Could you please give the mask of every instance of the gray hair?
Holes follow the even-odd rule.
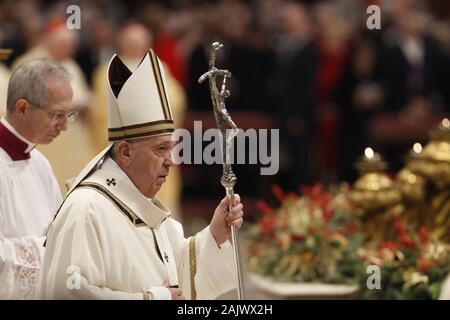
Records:
[[[110,148],[106,154],[106,156],[107,156],[113,160],[116,160],[117,158],[117,147],[118,143],[117,142],[113,144],[111,148]]]
[[[125,141],[132,145],[133,144],[143,139],[141,138],[136,138],[134,139],[127,139],[118,141],[113,143],[112,147],[110,148],[106,154],[106,156],[112,159],[112,160],[116,160],[118,155],[118,149],[117,151],[118,145],[121,141]]]
[[[60,80],[70,81],[70,75],[64,67],[54,61],[47,59],[37,59],[26,62],[18,67],[12,74],[9,80],[7,94],[7,113],[14,113],[16,101],[20,99],[25,99],[35,106],[40,107],[47,103],[48,95],[47,85],[49,77],[55,77]]]

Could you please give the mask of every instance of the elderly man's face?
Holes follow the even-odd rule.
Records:
[[[48,93],[47,103],[43,106],[38,107],[30,105],[29,110],[26,129],[29,140],[37,144],[48,144],[54,140],[61,132],[67,129],[67,116],[72,110],[72,100],[73,92],[70,83],[67,81],[53,78],[49,78],[48,83]]]
[[[147,197],[153,198],[166,180],[166,178],[169,173],[169,169],[173,164],[171,157],[171,152],[175,144],[172,138],[172,135],[165,135],[161,136],[153,137],[138,140],[130,144],[130,164],[127,171],[128,175],[138,189]]]

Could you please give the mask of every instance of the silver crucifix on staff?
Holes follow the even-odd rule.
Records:
[[[232,145],[233,139],[237,133],[238,129],[228,112],[225,105],[225,99],[230,96],[230,91],[226,89],[226,79],[231,77],[231,73],[227,70],[220,70],[215,67],[216,52],[224,46],[216,41],[211,46],[209,65],[209,70],[200,77],[198,81],[200,83],[204,82],[208,77],[214,113],[216,121],[222,137],[222,149],[223,171],[221,179],[221,183],[225,189],[230,201],[229,208],[230,211],[234,195],[234,187],[237,179],[232,170],[230,158],[230,149]],[[237,281],[238,295],[239,300],[244,300],[242,278],[237,230],[235,226],[231,226],[231,234],[234,253],[234,258]],[[217,83],[217,77],[223,78],[219,91]]]

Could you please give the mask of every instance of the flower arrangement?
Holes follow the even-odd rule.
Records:
[[[450,248],[449,244],[437,242],[430,237],[428,232],[423,226],[416,231],[411,227],[407,227],[402,221],[401,217],[396,217],[392,223],[396,234],[393,241],[386,241],[380,244],[369,255],[365,249],[358,250],[358,256],[364,261],[366,266],[371,265],[376,265],[380,267],[380,280],[381,288],[369,290],[366,285],[368,274],[361,278],[360,290],[357,294],[357,298],[368,299],[438,299],[443,282],[450,271]]]
[[[450,245],[433,239],[424,227],[405,224],[406,216],[394,208],[388,211],[390,218],[385,227],[393,232],[380,242],[366,242],[369,238],[363,232],[356,211],[348,200],[348,190],[342,188],[334,192],[327,192],[318,184],[311,187],[301,187],[301,196],[293,193],[285,193],[278,185],[271,188],[279,205],[276,209],[264,201],[259,201],[258,207],[263,216],[252,226],[247,234],[246,247],[250,272],[270,278],[277,282],[340,284],[359,284],[359,289],[352,297],[359,299],[438,299],[444,280],[450,273]],[[367,272],[369,264],[379,266],[381,288],[369,289],[368,282],[371,274]]]
[[[356,254],[363,241],[357,220],[352,213],[352,208],[342,192],[336,193],[326,192],[319,183],[311,187],[301,187],[301,196],[293,193],[285,194],[279,186],[273,186],[272,191],[280,205],[276,210],[263,201],[258,202],[258,207],[262,214],[262,218],[249,230],[246,249],[249,258],[248,263],[250,270],[255,273],[269,277],[281,282],[309,282],[335,284],[354,284],[358,282],[358,276],[362,271],[363,264]]]

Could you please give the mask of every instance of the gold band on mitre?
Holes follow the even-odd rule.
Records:
[[[139,124],[124,127],[110,128],[108,130],[108,139],[110,142],[114,142],[122,140],[129,139],[142,138],[150,136],[159,135],[165,133],[172,133],[175,129],[174,121],[169,119],[167,120],[162,120]]]
[[[154,77],[156,82],[159,94],[161,105],[163,109],[164,117],[166,119],[173,119],[168,100],[166,92],[167,92],[165,86],[162,75],[161,69],[157,58],[156,55],[153,50],[149,50],[149,54],[150,60],[152,64]]]

